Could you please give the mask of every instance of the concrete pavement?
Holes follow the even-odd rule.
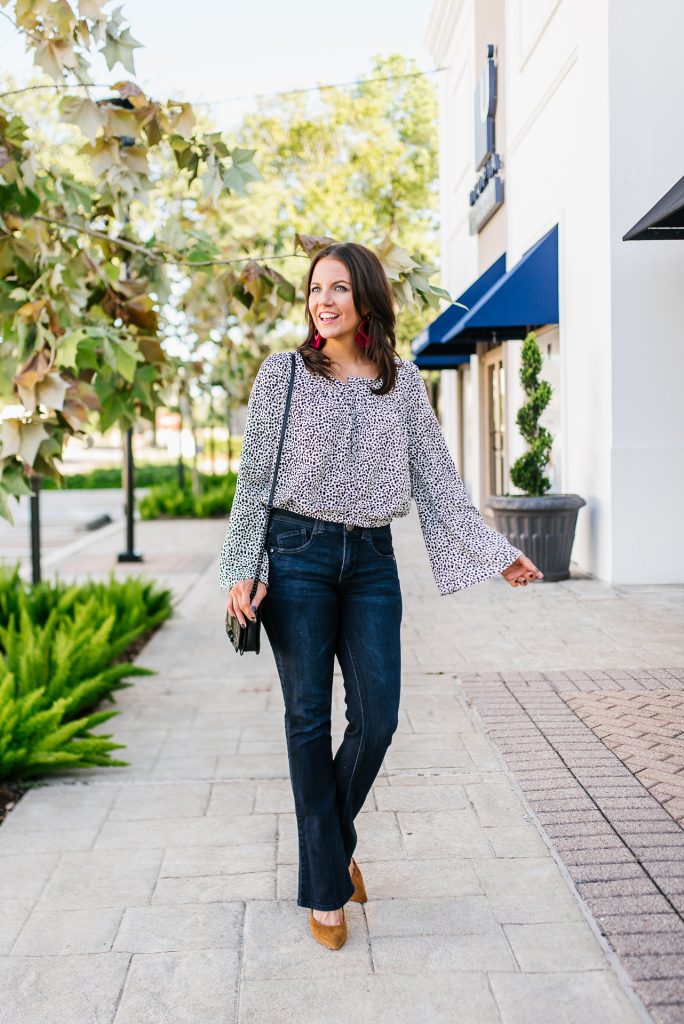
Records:
[[[316,944],[308,932],[308,909],[296,907],[297,828],[289,784],[280,686],[269,646],[258,656],[236,657],[223,633],[224,594],[215,585],[223,522],[139,523],[137,544],[147,557],[142,566],[116,566],[116,574],[145,572],[175,587],[178,599],[175,617],[147,644],[138,661],[160,672],[116,696],[122,714],[107,723],[131,766],[62,774],[26,794],[0,827],[0,874],[4,912],[0,935],[0,1024],[211,1024],[288,1021],[426,1022],[624,1024],[651,1019],[503,759],[487,734],[478,710],[466,701],[460,678],[475,673],[684,664],[680,630],[682,588],[611,588],[587,578],[513,589],[499,578],[447,598],[436,593],[414,511],[392,524],[404,597],[402,702],[399,727],[374,788],[357,821],[359,843],[356,853],[370,895],[367,905],[348,904],[349,940],[335,953]],[[107,574],[122,540],[112,532],[54,567],[62,578]],[[336,673],[333,706],[333,747],[345,728],[342,678]]]

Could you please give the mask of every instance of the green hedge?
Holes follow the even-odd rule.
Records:
[[[222,475],[200,475],[200,493],[197,497],[192,492],[189,474],[187,474],[184,489],[180,488],[177,481],[161,484],[151,488],[139,503],[141,519],[153,519],[167,517],[180,517],[203,518],[225,516],[229,513],[234,496],[237,474],[230,472]]]
[[[113,691],[132,685],[124,677],[156,674],[125,660],[127,651],[172,614],[172,593],[138,577],[117,581],[111,573],[108,582],[25,584],[17,569],[0,568],[0,779],[27,779],[58,770],[92,767],[96,765],[127,766],[129,762],[112,758],[109,752],[126,744],[111,742],[111,734],[94,735],[91,729],[121,712],[114,710],[94,710],[104,697],[114,704]]]
[[[77,473],[65,475],[65,489],[88,489],[119,488],[123,487],[121,466],[116,467],[100,467],[84,473]],[[146,487],[178,479],[178,462],[168,463],[135,465],[135,486]],[[49,478],[44,478],[41,483],[41,489],[59,489],[57,484]],[[190,471],[186,466],[186,473]]]
[[[100,467],[86,472],[65,474],[63,488],[59,488],[58,484],[49,478],[42,478],[41,489],[90,489],[119,488],[123,486],[121,465],[116,466]],[[165,483],[172,483],[178,480],[178,461],[163,463],[135,463],[135,487],[149,487]],[[242,445],[242,437],[235,437],[231,444],[232,459],[239,457]],[[221,442],[217,441],[215,450],[217,455],[226,453],[227,446],[225,441]],[[185,474],[190,474],[191,470],[189,464],[185,462]],[[207,443],[204,453],[208,457],[210,449]]]

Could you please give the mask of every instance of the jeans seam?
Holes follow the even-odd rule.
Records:
[[[346,556],[346,530],[342,530],[342,544],[343,548],[340,571],[338,578],[338,585],[340,585],[342,581],[342,577],[344,572]]]
[[[309,878],[304,884],[304,866],[305,860],[304,853],[303,840],[300,832],[299,823],[297,823],[298,835],[298,894],[297,898],[298,902],[302,899],[302,895],[309,885]],[[289,749],[289,740],[287,734],[287,706],[284,686],[281,679],[281,686],[285,707],[285,732],[286,746],[288,753],[288,773],[294,797],[294,785],[292,777],[292,770],[290,762]],[[284,666],[281,661],[279,651],[271,644],[279,676],[284,673]],[[299,814],[296,806],[296,817],[298,820]]]
[[[350,646],[346,635],[343,631],[343,638],[349,657],[356,685],[361,715],[361,734],[355,760],[350,777],[344,805],[342,811],[342,818],[346,814],[351,792],[352,785],[365,737],[365,717],[361,692],[354,660]]]

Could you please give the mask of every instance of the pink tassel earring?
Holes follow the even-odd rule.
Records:
[[[363,348],[367,348],[370,344],[370,339],[367,333],[370,325],[369,322],[369,317],[367,316],[362,320],[357,329],[355,336],[355,341]]]
[[[311,344],[313,348],[318,349],[322,348],[324,344],[325,340],[316,329]]]

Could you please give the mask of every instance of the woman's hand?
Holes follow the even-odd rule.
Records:
[[[256,593],[250,605],[250,595],[252,591],[254,582],[253,578],[237,582],[230,590],[228,596],[227,610],[229,614],[237,616],[241,626],[246,626],[246,618],[256,622],[256,617],[253,610],[257,608],[267,593],[267,585],[260,581],[258,583]]]
[[[532,561],[522,553],[514,562],[501,572],[501,574],[511,586],[526,586],[528,582],[543,578],[543,573],[536,567]]]

